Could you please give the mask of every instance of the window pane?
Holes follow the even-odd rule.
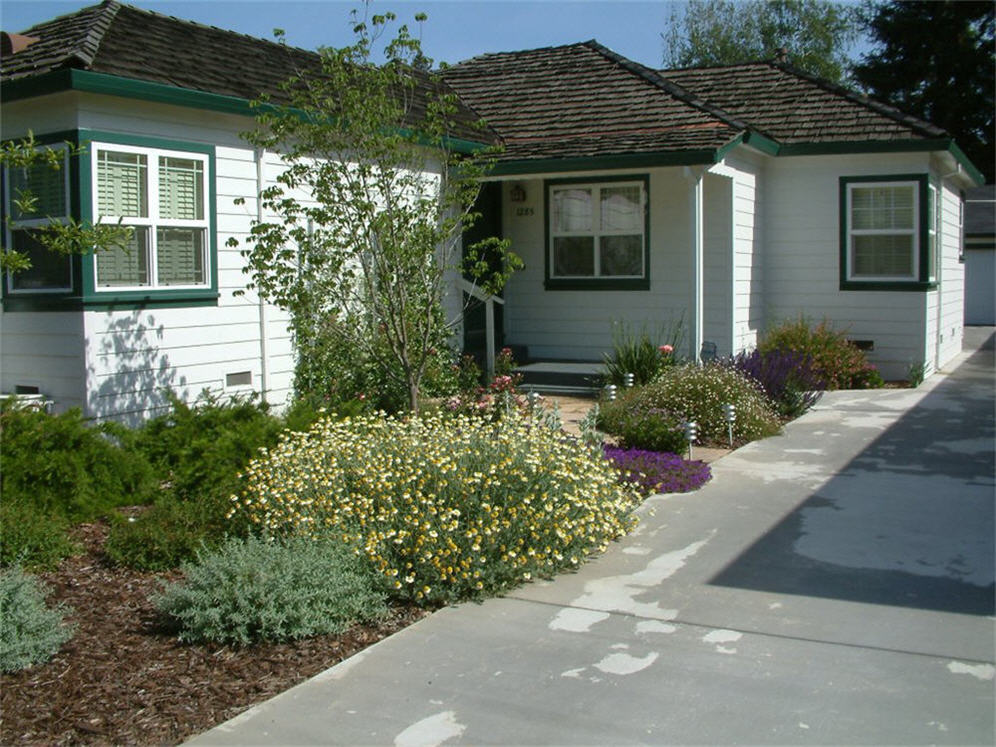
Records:
[[[590,277],[594,276],[594,237],[555,237],[553,241],[553,275],[558,276],[579,276]]]
[[[198,160],[167,157],[159,157],[159,195],[160,217],[187,220],[200,220],[204,219],[203,163]]]
[[[64,217],[67,213],[65,160],[63,159],[61,168],[55,169],[47,162],[39,162],[25,168],[11,168],[9,172],[9,182],[11,190],[11,213],[14,220],[54,217]],[[22,212],[14,202],[29,193],[34,200],[33,205],[26,211]]]
[[[205,284],[204,235],[203,229],[169,228],[159,228],[157,234],[158,284],[163,286],[178,285]]]
[[[914,188],[911,184],[906,186],[868,187],[852,187],[852,229],[860,230],[871,229],[914,229]]]
[[[913,260],[913,237],[909,235],[867,235],[853,237],[853,275],[860,276],[909,277],[914,275]]]
[[[31,262],[31,268],[12,274],[12,290],[43,290],[72,287],[70,257],[47,249],[38,239],[40,232],[28,230],[18,230],[11,233],[13,250],[26,254]]]
[[[602,236],[600,243],[600,276],[643,276],[643,241],[641,235],[634,236]]]
[[[98,209],[101,215],[136,217],[148,217],[148,209],[147,160],[146,155],[99,150],[98,155],[97,175]]]
[[[148,240],[148,228],[137,227],[133,229],[132,239],[127,247],[115,247],[98,251],[96,255],[97,287],[150,286]]]
[[[601,228],[602,232],[623,231],[637,232],[641,230],[643,218],[641,206],[641,190],[639,186],[629,186],[625,187],[606,187],[601,190]]]
[[[590,189],[558,189],[553,191],[553,232],[592,231],[592,195]]]

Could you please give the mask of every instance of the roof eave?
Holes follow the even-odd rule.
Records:
[[[76,69],[60,69],[38,75],[3,81],[0,85],[0,102],[5,103],[68,91],[75,91],[114,96],[250,117],[254,117],[260,108],[249,99],[233,96],[189,89],[153,82]],[[443,140],[450,149],[462,153],[473,153],[489,147],[488,143],[478,142],[456,137],[447,137]],[[303,111],[274,105],[273,109],[304,115]],[[271,105],[261,105],[264,109]]]

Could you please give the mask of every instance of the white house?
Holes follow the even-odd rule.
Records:
[[[261,207],[256,197],[282,169],[278,154],[253,149],[239,135],[254,126],[250,101],[265,92],[280,103],[279,84],[318,61],[314,53],[141,10],[109,0],[13,36],[5,33],[2,66],[2,139],[19,139],[32,132],[39,143],[68,143],[86,149],[77,157],[66,156],[62,172],[39,167],[29,175],[31,190],[39,199],[37,215],[14,215],[16,230],[4,230],[4,244],[30,253],[34,268],[5,278],[0,323],[0,392],[44,394],[60,410],[78,405],[87,415],[135,421],[165,406],[168,389],[189,400],[206,388],[219,393],[264,393],[268,401],[282,405],[293,387],[293,355],[286,314],[250,294],[236,296],[247,286],[240,250],[225,246],[229,238],[245,239]],[[55,217],[120,223],[135,228],[132,251],[103,251],[94,256],[63,258],[34,245],[30,228]],[[5,174],[3,211],[12,214],[11,196],[24,174]],[[462,122],[477,122],[478,116],[466,109],[456,115]],[[459,148],[461,135],[481,134],[469,125],[452,138]]]
[[[901,378],[913,363],[924,363],[929,374],[961,349],[964,278],[959,258],[961,190],[981,181],[978,173],[944,131],[777,63],[655,72],[588,41],[563,47],[478,57],[446,71],[445,79],[465,103],[466,147],[475,147],[471,121],[483,115],[506,147],[483,198],[484,225],[505,236],[527,265],[507,286],[498,342],[524,346],[532,358],[597,360],[610,349],[612,322],[652,326],[681,315],[688,324],[691,354],[711,340],[721,355],[751,347],[768,326],[801,313],[846,327],[888,378]],[[190,399],[203,389],[260,393],[281,404],[292,387],[293,355],[284,314],[250,296],[234,296],[246,283],[239,251],[226,248],[228,237],[245,238],[258,209],[257,195],[281,167],[275,154],[252,150],[238,135],[252,125],[249,101],[316,60],[307,52],[107,1],[4,38],[0,92],[4,141],[33,133],[40,142],[85,146],[58,175],[32,174],[32,189],[41,197],[38,215],[15,215],[17,230],[3,232],[4,245],[32,251],[31,226],[45,216],[122,222],[135,228],[135,250],[64,259],[35,251],[33,270],[5,278],[0,323],[0,392],[42,392],[61,409],[80,405],[88,415],[135,420],[163,407],[165,388]],[[3,211],[11,216],[11,190],[23,176],[5,173]]]
[[[964,267],[959,261],[961,190],[982,178],[945,131],[777,62],[669,71],[650,70],[591,41],[565,46],[476,57],[445,72],[445,79],[500,135],[506,148],[494,176],[502,185],[494,203],[505,236],[525,261],[525,270],[511,279],[505,293],[505,342],[526,346],[531,357],[596,361],[611,345],[611,323],[619,321],[652,329],[663,320],[683,317],[689,328],[689,354],[697,354],[703,341],[715,342],[720,356],[752,347],[769,326],[802,314],[816,321],[827,318],[861,346],[886,378],[903,378],[912,364],[923,363],[930,374],[961,350]]]

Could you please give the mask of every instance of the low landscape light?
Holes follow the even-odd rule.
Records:
[[[724,416],[728,426],[729,445],[732,450],[733,444],[733,426],[736,420],[736,412],[734,404],[728,403],[723,405]]]
[[[615,401],[617,394],[617,386],[613,384],[609,384],[605,386],[604,390],[607,401]]]
[[[693,421],[684,422],[684,434],[688,444],[688,456],[691,461],[692,458],[692,443],[698,438],[698,424]]]
[[[630,388],[634,386],[635,382],[635,375],[632,373],[625,373],[623,378],[625,387]]]

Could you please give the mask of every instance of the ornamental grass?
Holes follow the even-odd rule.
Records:
[[[368,559],[375,570],[387,578],[398,597],[427,604],[490,596],[536,576],[546,577],[581,564],[590,553],[599,552],[632,527],[631,510],[640,500],[633,487],[618,484],[616,472],[600,453],[525,415],[513,411],[497,422],[468,416],[435,414],[406,419],[372,415],[338,421],[320,420],[306,433],[287,433],[278,445],[251,462],[246,471],[246,490],[234,497],[230,517],[247,518],[268,536],[303,535],[339,537]]]

